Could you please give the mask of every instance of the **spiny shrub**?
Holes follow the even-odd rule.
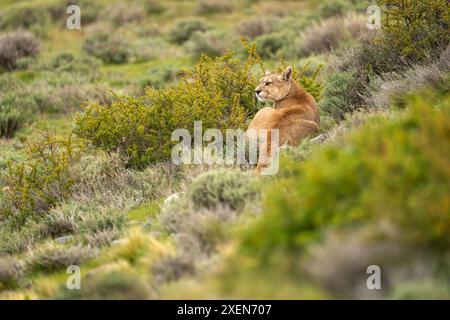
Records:
[[[170,40],[176,43],[180,44],[185,42],[197,31],[206,31],[207,27],[204,22],[200,20],[189,19],[187,20],[183,20],[179,21],[173,26],[169,32],[168,36]]]
[[[287,252],[286,258],[305,251],[306,246],[319,239],[320,235],[330,228],[343,230],[350,226],[356,227],[366,223],[388,221],[397,229],[395,241],[408,248],[422,248],[438,254],[446,251],[450,246],[449,237],[448,193],[446,187],[450,182],[449,162],[446,154],[450,149],[450,95],[423,94],[410,99],[407,112],[394,121],[379,121],[374,125],[366,125],[348,138],[345,147],[330,147],[313,154],[311,159],[300,164],[292,163],[296,174],[275,183],[268,195],[263,218],[244,236],[242,247],[249,254],[258,256],[267,262],[274,253]]]
[[[95,57],[100,59],[106,63],[112,63],[119,64],[128,62],[132,55],[131,51],[128,44],[122,39],[118,36],[110,33],[95,33],[92,35],[87,37],[83,45],[83,50],[87,53]]]
[[[338,47],[344,42],[357,37],[367,29],[365,17],[363,16],[352,14],[349,15],[333,17],[325,20],[318,24],[316,24],[303,31],[299,43],[297,51],[300,56],[307,56],[311,54],[328,52]]]
[[[14,70],[18,67],[18,63],[21,58],[30,57],[34,57],[38,55],[40,43],[31,33],[24,31],[19,30],[14,32],[8,33],[0,38],[0,67],[8,71]]]
[[[450,5],[447,0],[421,0],[417,1],[399,0],[379,0],[379,5],[386,5],[382,27],[385,36],[382,40],[383,46],[393,49],[406,58],[414,60],[421,60],[427,57],[430,52],[435,52],[439,54],[439,48],[444,49],[450,42]]]
[[[42,213],[46,211],[59,201],[65,199],[70,195],[75,179],[75,174],[72,170],[71,165],[78,156],[78,150],[73,144],[71,139],[65,140],[56,138],[47,134],[43,134],[43,138],[39,141],[31,143],[28,150],[28,161],[14,164],[10,166],[5,178],[7,189],[4,194],[4,200],[6,204],[1,209],[0,215],[7,215],[20,216],[23,214]]]
[[[193,133],[193,122],[201,119],[203,129],[214,128],[221,130],[244,127],[246,115],[255,112],[254,94],[253,92],[256,81],[250,69],[259,62],[254,46],[250,51],[248,59],[244,62],[237,58],[231,53],[215,59],[203,57],[199,63],[190,70],[186,71],[177,85],[163,89],[149,89],[144,97],[136,99],[132,98],[119,98],[110,105],[104,105],[94,104],[87,107],[84,113],[78,115],[76,121],[76,133],[81,137],[87,139],[97,146],[108,151],[118,150],[128,159],[128,164],[137,167],[145,166],[153,161],[170,158],[172,148],[177,142],[171,141],[172,132],[176,129],[184,128]]]
[[[71,247],[67,247],[51,244],[47,244],[42,247],[34,250],[31,258],[28,262],[30,269],[34,271],[51,272],[68,269],[67,268],[72,265],[80,265],[96,255],[96,251],[90,248],[77,246]]]
[[[216,171],[212,171],[199,175],[192,183],[190,187],[191,200],[196,208],[200,208],[202,207],[211,209],[220,206],[230,207],[232,209],[241,209],[247,202],[255,199],[258,195],[258,189],[256,181],[250,177],[237,170],[229,170],[224,169]]]
[[[209,14],[224,13],[228,13],[234,10],[233,5],[229,2],[231,1],[223,0],[197,0],[197,12],[200,14],[208,15]]]

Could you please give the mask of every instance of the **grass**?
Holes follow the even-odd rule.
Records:
[[[130,223],[140,222],[144,222],[148,220],[150,218],[155,218],[159,212],[161,204],[160,201],[156,201],[158,202],[154,202],[147,204],[142,205],[139,207],[128,211],[127,216],[130,221]]]
[[[177,67],[184,68],[191,66],[193,62],[192,58],[188,57],[184,57],[180,58],[175,58],[151,60],[150,61],[125,64],[120,65],[108,64],[103,65],[100,69],[103,75],[101,81],[107,82],[115,88],[122,89],[125,84],[144,78],[148,73],[148,69],[158,66],[173,65]]]

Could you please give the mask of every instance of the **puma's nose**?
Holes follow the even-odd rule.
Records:
[[[257,90],[259,89],[255,90],[256,95],[257,94],[261,93],[261,90]]]

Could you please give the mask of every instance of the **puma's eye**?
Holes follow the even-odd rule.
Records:
[[[267,82],[266,81],[265,86],[268,86],[272,84],[271,82]]]

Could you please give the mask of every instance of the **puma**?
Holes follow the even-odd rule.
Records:
[[[287,145],[296,146],[305,138],[319,131],[320,123],[320,117],[314,97],[303,89],[292,77],[293,73],[293,69],[290,65],[282,74],[273,74],[267,70],[264,77],[260,80],[260,84],[256,87],[255,92],[256,96],[259,101],[273,101],[273,107],[266,107],[258,111],[254,118],[250,123],[248,127],[247,135],[250,139],[249,130],[258,131],[263,129],[269,132],[273,129],[279,129],[279,146]],[[257,167],[258,172],[269,166],[271,157],[276,150],[272,150],[271,136],[269,133],[267,144],[266,157],[259,157]]]

